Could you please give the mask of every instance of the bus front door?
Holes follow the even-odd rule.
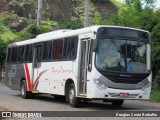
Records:
[[[88,55],[89,51],[88,53],[89,49],[90,41],[87,39],[83,40],[82,39],[81,46],[81,58],[80,62],[81,60],[80,65],[80,79],[79,90],[79,94],[85,95],[87,91],[87,73],[88,59]]]

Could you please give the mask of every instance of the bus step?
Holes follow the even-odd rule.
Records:
[[[39,93],[39,91],[37,90],[32,90],[32,93]]]
[[[87,98],[87,95],[85,94],[80,94],[76,97],[83,98]]]

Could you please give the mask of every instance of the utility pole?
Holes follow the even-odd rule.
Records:
[[[41,19],[42,7],[42,0],[38,0],[38,4],[37,17],[37,26],[41,25],[40,24]]]
[[[84,21],[84,27],[88,27],[89,21],[89,0],[86,0],[85,3],[85,14],[84,18],[85,16]]]

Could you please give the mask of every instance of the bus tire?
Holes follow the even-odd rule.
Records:
[[[23,80],[21,84],[21,94],[22,98],[27,99],[31,97],[31,93],[27,91],[27,84],[25,80]]]
[[[124,102],[124,100],[113,100],[112,103],[113,106],[118,106],[116,107],[121,106],[122,106]]]
[[[72,82],[69,87],[68,95],[69,99],[69,104],[73,107],[75,108],[79,106],[80,102],[80,99],[78,98],[76,98],[75,86]]]

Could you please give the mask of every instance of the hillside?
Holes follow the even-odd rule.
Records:
[[[7,2],[6,4],[6,0],[1,0],[0,3],[0,13],[6,12],[8,7]]]
[[[81,22],[82,23],[83,23],[84,9],[84,0],[80,1],[81,0],[44,0],[43,3],[43,15],[42,19],[48,20],[59,21],[73,21],[77,23]],[[16,14],[21,17],[30,18],[34,20],[36,20],[37,1],[38,0],[1,0],[0,3],[0,13],[9,13]],[[106,20],[110,19],[113,14],[117,13],[117,8],[113,3],[108,0],[99,0],[95,2],[90,2],[90,24],[93,24],[94,22],[94,18],[98,16],[102,16],[102,20]]]
[[[5,58],[6,51],[6,47],[9,43],[17,41],[20,41],[36,37],[39,34],[59,29],[75,29],[83,27],[84,16],[84,12],[85,0],[43,0],[43,8],[42,15],[41,26],[36,26],[36,18],[37,4],[38,0],[0,0],[0,64],[4,62]],[[109,0],[90,0],[89,22],[90,25],[101,24],[112,18],[112,15],[116,14],[118,10],[117,6]]]

